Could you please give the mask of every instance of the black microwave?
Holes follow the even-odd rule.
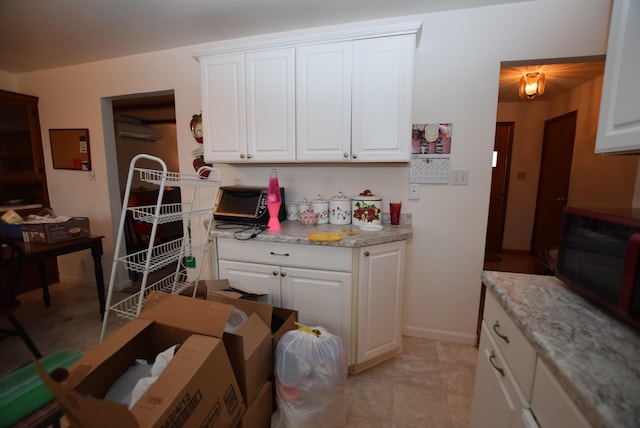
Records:
[[[245,224],[251,224],[262,225],[267,224],[269,217],[266,201],[267,193],[267,188],[259,187],[235,186],[221,186],[218,192],[216,202],[214,208],[214,220],[218,221]],[[284,188],[280,187],[281,199],[281,205],[278,217],[281,222],[286,219],[285,198]]]
[[[596,210],[565,207],[557,263],[556,276],[574,290],[605,310],[620,318],[636,329],[640,329],[640,219],[633,210],[600,209]]]

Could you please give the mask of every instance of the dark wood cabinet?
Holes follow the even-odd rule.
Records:
[[[44,163],[41,132],[38,109],[38,97],[0,90],[0,216],[9,210],[13,210],[23,217],[39,213],[42,209],[50,206]],[[37,265],[29,263],[25,268],[23,285],[20,291],[26,291],[40,287]],[[58,282],[58,274],[56,258],[47,261],[47,271],[49,283]],[[3,228],[1,233],[11,235],[15,233]]]

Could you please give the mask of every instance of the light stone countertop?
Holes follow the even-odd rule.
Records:
[[[256,241],[331,246],[353,248],[398,241],[406,240],[412,237],[412,229],[410,224],[391,225],[387,223],[383,223],[383,229],[378,231],[365,231],[352,224],[344,225],[338,225],[326,224],[310,226],[305,226],[297,221],[281,221],[282,230],[275,232],[266,230],[260,233],[258,229],[253,228],[242,232],[245,227],[215,221],[211,228],[211,236],[216,238],[245,239],[252,239]],[[320,231],[340,232],[343,238],[339,241],[321,242],[309,240],[308,236],[310,232],[322,232]],[[252,233],[257,235],[251,238]]]
[[[498,300],[535,349],[538,355],[548,367],[573,401],[594,427],[629,428],[640,427],[640,333],[623,324],[568,288],[562,281],[552,276],[483,271],[482,279],[487,288]]]

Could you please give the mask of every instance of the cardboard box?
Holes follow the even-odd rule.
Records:
[[[247,406],[251,405],[256,399],[265,382],[273,375],[273,354],[271,330],[269,326],[271,321],[272,305],[232,298],[215,294],[209,294],[206,300],[232,305],[247,315],[248,319],[233,333],[224,333],[223,338],[234,372]]]
[[[84,217],[74,217],[65,222],[55,223],[39,223],[35,224],[25,223],[21,224],[23,240],[26,242],[41,243],[49,243],[49,244],[67,241],[83,237],[90,236],[89,218]]]
[[[40,366],[39,373],[58,401],[74,427],[167,427],[171,426],[190,427],[230,427],[238,424],[245,410],[245,406],[221,337],[232,306],[216,302],[151,291],[141,315],[108,336],[103,343],[90,351],[70,368],[67,379],[57,384]],[[130,410],[124,405],[103,400],[111,385],[140,358],[151,360],[158,354],[174,344],[180,344],[176,354],[157,380]]]
[[[271,419],[273,412],[273,382],[267,381],[263,386],[254,402],[250,405],[242,418],[238,428],[271,428]]]
[[[266,303],[260,302],[260,304],[271,306],[271,318],[267,321],[267,312],[261,312],[264,316],[260,316],[271,329],[272,333],[273,350],[275,351],[278,342],[283,335],[288,331],[297,329],[296,323],[298,319],[298,311],[294,310],[275,307]],[[205,285],[209,295],[218,295],[245,300],[254,300],[255,295],[237,291],[231,289],[228,279],[221,279],[219,280],[208,280],[200,281],[200,283]]]

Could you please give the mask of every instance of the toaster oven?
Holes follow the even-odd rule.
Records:
[[[267,187],[229,186],[221,186],[219,189],[214,209],[214,220],[218,221],[245,224],[267,224],[269,217],[266,201],[267,193]],[[281,199],[281,204],[278,217],[281,222],[286,219],[285,198],[284,188],[280,187]]]

